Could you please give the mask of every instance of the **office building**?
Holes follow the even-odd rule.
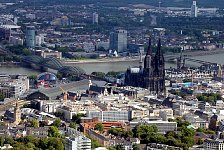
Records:
[[[169,131],[176,131],[177,129],[177,123],[175,122],[162,121],[160,120],[156,121],[142,120],[133,120],[135,121],[130,121],[130,125],[132,129],[133,128],[138,125],[141,124],[153,125],[157,126],[158,130],[158,133],[162,133],[163,134]]]
[[[95,12],[94,14],[93,12],[93,24],[98,24],[99,19],[99,15]]]
[[[36,42],[35,33],[35,27],[33,26],[27,26],[26,31],[26,46],[29,48],[35,48],[35,40]]]
[[[204,150],[224,150],[224,142],[222,138],[222,140],[220,139],[206,139],[204,142],[203,146]]]
[[[131,120],[131,111],[88,111],[87,113],[87,117],[92,118],[97,118],[101,121],[117,122],[129,122],[127,121]]]
[[[123,52],[123,51],[127,50],[127,30],[118,30],[115,32],[111,32],[110,35],[110,48],[111,50],[115,50],[119,53]]]
[[[88,138],[80,134],[80,135],[75,136],[67,138],[66,137],[65,144],[65,150],[91,150],[91,140]]]
[[[193,1],[193,3],[191,7],[191,17],[197,17],[198,15],[198,8],[196,4],[196,1]]]

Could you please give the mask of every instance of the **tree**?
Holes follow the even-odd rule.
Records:
[[[70,122],[69,127],[76,129],[76,123],[72,122]]]
[[[41,149],[47,149],[48,147],[48,143],[49,139],[47,138],[42,138],[40,139],[38,144]]]
[[[138,138],[141,139],[145,139],[149,136],[151,136],[155,134],[158,130],[158,128],[154,125],[138,125],[136,129],[135,128],[135,133]]]
[[[28,78],[31,80],[36,80],[37,79],[37,75],[30,75]]]
[[[4,95],[0,93],[0,101],[4,101],[5,97]]]
[[[49,138],[49,140],[48,145],[51,146],[57,150],[64,150],[64,145],[62,139],[58,138],[51,138],[53,137]]]
[[[50,126],[48,130],[48,136],[51,137],[59,137],[60,139],[61,135],[57,127],[54,126]]]
[[[93,149],[99,147],[103,146],[96,140],[94,139],[91,139],[91,148]]]
[[[96,50],[101,51],[106,51],[104,47],[101,46]]]
[[[115,77],[121,73],[119,72],[111,71],[106,74],[108,76]]]
[[[23,55],[28,56],[32,54],[32,53],[29,49],[25,48],[24,48],[22,52],[23,52]]]
[[[84,114],[79,113],[72,116],[72,121],[76,123],[76,124],[80,124],[81,122],[81,117],[84,117]]]
[[[39,127],[39,121],[36,119],[32,119],[30,122],[30,126],[35,128]]]
[[[5,138],[4,143],[4,144],[8,144],[13,145],[15,142],[12,137],[9,137],[9,136]]]
[[[60,127],[61,123],[61,120],[60,119],[56,119],[52,124],[53,125],[51,126]]]
[[[30,142],[26,144],[28,148],[33,148],[31,149],[35,148],[35,145],[33,143]]]
[[[104,127],[102,123],[98,123],[95,125],[95,129],[101,132],[102,133],[104,129]]]
[[[4,137],[0,136],[0,146],[3,146],[4,145],[4,141],[5,141]]]
[[[117,145],[116,148],[116,150],[123,150],[122,145]]]
[[[134,144],[132,148],[134,149],[132,150],[139,150],[138,146],[136,145],[138,144]]]
[[[91,74],[98,77],[105,77],[105,73],[103,72],[92,72]]]

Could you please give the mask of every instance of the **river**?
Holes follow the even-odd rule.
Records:
[[[110,71],[124,71],[130,66],[139,66],[139,62],[137,61],[130,61],[128,62],[115,62],[91,63],[87,63],[77,64],[73,64],[74,66],[78,66],[82,68],[87,72],[85,73],[90,73],[96,71],[104,72],[106,73]],[[28,68],[24,68],[20,66],[15,66],[11,67],[5,66],[1,66],[0,69],[0,74],[28,74],[26,75],[39,74],[40,72],[41,71],[33,70]],[[224,53],[220,54],[216,54],[200,56],[191,57],[199,60],[203,60],[216,63],[223,64],[224,64]],[[176,64],[166,63],[166,68],[172,67],[176,67]],[[191,62],[186,62],[188,65],[193,66],[198,66],[199,64]]]

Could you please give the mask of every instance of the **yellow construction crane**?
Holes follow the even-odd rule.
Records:
[[[58,87],[63,91],[63,99],[66,104],[68,98],[68,94],[67,91],[65,91],[62,87]]]

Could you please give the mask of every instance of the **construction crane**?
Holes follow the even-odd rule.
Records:
[[[67,90],[66,92],[62,87],[58,87],[63,91],[63,99],[66,105],[67,102],[68,96]]]

